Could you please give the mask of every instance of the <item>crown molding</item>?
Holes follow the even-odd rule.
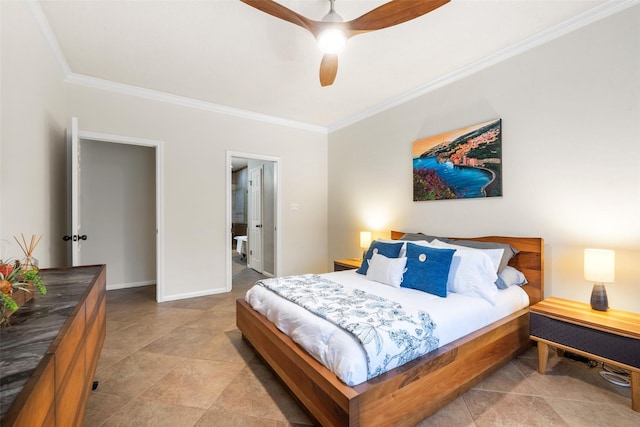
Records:
[[[503,61],[579,29],[589,25],[640,3],[640,0],[611,0],[605,3],[541,32],[479,60],[457,69],[448,74],[442,76],[403,94],[396,96],[344,119],[333,123],[328,126],[328,134],[385,111],[399,105],[453,83]]]
[[[27,0],[27,4],[42,34],[52,50],[52,52],[62,72],[65,77],[71,74],[71,69],[58,42],[38,1],[36,0]]]
[[[40,30],[52,50],[54,56],[59,65],[64,77],[65,82],[107,91],[143,98],[160,102],[212,112],[282,126],[314,132],[327,134],[326,127],[269,115],[209,102],[188,97],[181,96],[93,77],[72,72],[71,68],[40,5],[38,0],[27,0],[27,3]]]
[[[30,9],[40,29],[51,48],[56,59],[65,77],[66,82],[132,96],[248,119],[283,126],[325,134],[329,134],[453,83],[503,61],[633,6],[640,4],[640,0],[611,0],[605,3],[484,58],[467,65],[407,92],[387,100],[325,127],[222,105],[209,102],[97,78],[72,72],[64,54],[42,10],[38,0],[27,0]]]
[[[212,112],[282,126],[320,133],[327,134],[327,128],[322,126],[313,125],[306,123],[250,111],[213,103],[192,98],[175,95],[164,92],[158,91],[112,81],[74,73],[71,73],[65,77],[65,82],[78,85],[127,95],[170,104]]]

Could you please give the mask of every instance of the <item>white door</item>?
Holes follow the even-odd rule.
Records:
[[[262,189],[263,167],[261,166],[250,170],[249,175],[249,188],[250,194],[248,210],[249,216],[248,249],[248,259],[247,266],[261,273],[263,270],[263,260],[262,256],[263,248],[262,199]]]
[[[68,230],[69,234],[63,237],[68,243],[68,258],[73,266],[80,265],[80,257],[81,241],[87,237],[81,234],[79,193],[80,195],[80,153],[78,118],[72,117],[71,125],[67,130],[67,148],[68,166],[67,171],[68,177],[67,181],[69,198],[68,213]]]

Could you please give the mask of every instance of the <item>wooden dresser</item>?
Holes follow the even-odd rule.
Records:
[[[38,294],[10,317],[10,325],[0,330],[0,423],[3,427],[16,426],[83,426],[86,403],[91,391],[98,360],[106,334],[106,266],[91,266],[41,270],[40,274],[47,288],[47,295]]]

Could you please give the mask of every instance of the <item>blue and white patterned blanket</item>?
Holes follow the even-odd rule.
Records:
[[[317,275],[309,274],[261,280],[257,283],[351,333],[361,342],[366,354],[368,379],[408,362],[438,347],[439,339],[432,335],[436,327],[429,314],[421,310],[408,311],[398,303],[357,289],[347,289],[343,286]]]

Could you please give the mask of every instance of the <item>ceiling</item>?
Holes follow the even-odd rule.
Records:
[[[338,74],[334,85],[322,88],[317,73],[322,55],[310,33],[299,27],[256,10],[237,0],[116,1],[112,0],[31,0],[30,7],[54,46],[69,81],[109,88],[178,103],[324,131],[330,131],[475,71],[634,4],[638,0],[455,0],[428,14],[397,26],[357,36],[349,40],[347,47],[339,56]],[[279,0],[282,4],[311,19],[320,20],[328,10],[329,0]],[[387,2],[383,0],[336,0],[336,10],[347,21]]]

